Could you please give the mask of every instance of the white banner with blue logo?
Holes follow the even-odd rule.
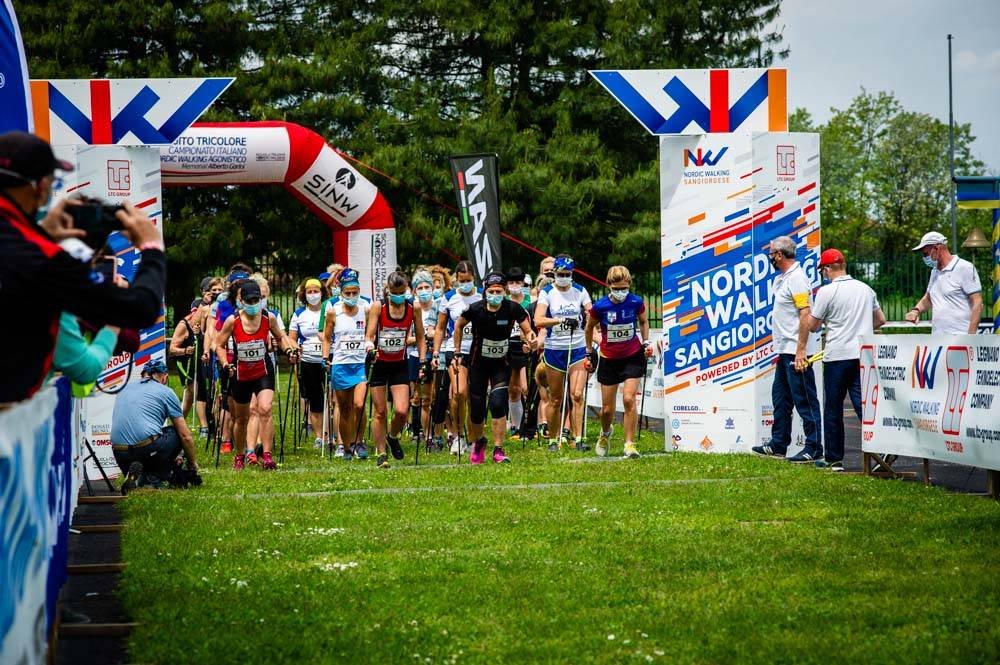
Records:
[[[989,335],[874,335],[862,337],[861,360],[863,451],[939,460],[1000,471],[1000,421],[996,409],[1000,408],[1000,337]]]
[[[0,133],[16,130],[33,131],[30,88],[23,42],[11,0],[4,0],[0,7]]]
[[[73,506],[71,498],[75,493],[74,444],[68,379],[64,378],[40,391],[31,399],[0,413],[0,514],[4,515],[0,529],[0,663],[44,663],[48,635],[53,622],[59,592],[67,577],[68,532]]]

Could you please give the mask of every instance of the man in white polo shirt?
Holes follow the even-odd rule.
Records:
[[[969,262],[950,253],[945,236],[937,232],[927,232],[912,251],[921,253],[925,264],[932,269],[927,291],[917,304],[906,315],[905,320],[916,323],[923,312],[930,310],[932,314],[932,334],[976,334],[983,307],[980,278],[974,266]]]
[[[809,327],[810,319],[811,282],[796,259],[796,243],[787,236],[780,236],[771,241],[769,248],[769,260],[778,273],[773,285],[772,336],[776,359],[772,388],[773,420],[770,443],[751,448],[755,454],[784,457],[791,442],[793,405],[802,420],[805,437],[804,450],[787,460],[796,463],[813,463],[822,456],[820,425],[820,411],[813,369],[806,360],[810,341],[808,333],[800,337],[800,329]]]
[[[851,277],[846,271],[845,258],[839,250],[830,248],[821,253],[819,266],[821,273],[830,282],[818,289],[811,312],[809,330],[815,332],[825,324],[825,343],[823,359],[824,406],[823,419],[824,459],[815,461],[816,467],[843,471],[844,444],[843,403],[848,394],[856,414],[861,419],[861,393],[859,364],[861,335],[870,334],[884,323],[885,319],[874,291],[866,284]]]

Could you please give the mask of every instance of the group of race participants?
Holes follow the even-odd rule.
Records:
[[[482,465],[491,441],[494,464],[511,462],[503,446],[508,437],[539,439],[553,453],[569,447],[586,452],[584,401],[588,373],[596,371],[602,394],[601,429],[594,453],[608,456],[618,388],[623,387],[625,457],[639,458],[635,443],[639,417],[637,397],[652,349],[644,300],[630,291],[631,276],[626,266],[611,266],[606,277],[610,292],[594,304],[585,288],[573,280],[575,265],[570,255],[543,258],[535,284],[519,267],[488,274],[477,288],[472,263],[462,260],[451,270],[439,265],[418,267],[410,277],[398,269],[388,275],[382,295],[374,301],[362,295],[358,271],[334,263],[320,276],[303,279],[295,294],[300,305],[285,328],[279,311],[266,308],[270,289],[265,277],[239,262],[224,277],[204,278],[200,297],[176,326],[169,347],[184,386],[183,413],[194,406],[203,438],[216,441],[218,452],[234,452],[233,469],[257,464],[264,470],[274,469],[275,422],[273,416],[278,352],[286,354],[294,369],[303,411],[309,415],[305,426],[314,436],[314,448],[346,461],[369,459],[365,407],[370,395],[370,437],[379,469],[405,457],[399,438],[407,424],[416,446],[433,453],[448,448],[450,453]],[[491,435],[484,432],[488,410],[491,417]]]

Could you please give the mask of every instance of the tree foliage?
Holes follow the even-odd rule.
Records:
[[[594,68],[691,68],[769,65],[781,51],[781,35],[767,29],[779,12],[779,0],[701,0],[697,2],[514,0],[499,2],[368,0],[113,0],[102,2],[36,0],[17,8],[34,78],[237,75],[237,81],[204,118],[212,120],[288,120],[312,128],[337,147],[396,179],[365,172],[383,191],[396,215],[401,263],[448,260],[436,247],[464,254],[455,214],[437,202],[453,202],[447,156],[468,152],[496,152],[500,157],[503,229],[548,252],[569,251],[599,275],[610,261],[627,263],[655,289],[659,247],[659,211],[656,143],[586,73]],[[173,274],[198,275],[234,259],[270,257],[295,274],[316,271],[331,255],[328,231],[278,188],[171,189],[166,196],[168,255]],[[505,263],[533,266],[538,257],[516,245],[504,243]]]

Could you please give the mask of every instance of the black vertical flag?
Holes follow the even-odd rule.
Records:
[[[497,154],[475,154],[450,157],[451,171],[459,209],[459,213],[469,257],[475,267],[475,275],[479,284],[491,270],[502,271],[500,239],[500,205]]]

